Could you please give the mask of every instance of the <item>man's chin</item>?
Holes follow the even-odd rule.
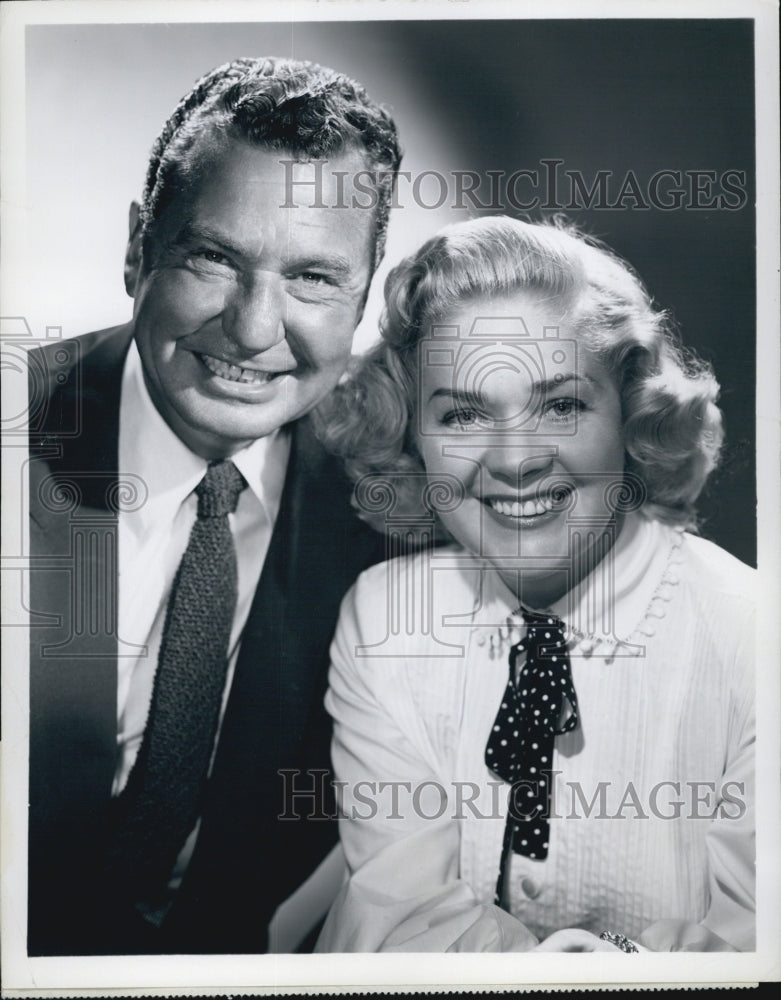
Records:
[[[284,406],[257,407],[263,412],[251,413],[235,413],[232,408],[227,414],[215,413],[210,406],[208,415],[202,412],[187,415],[186,420],[178,413],[176,419],[168,421],[174,432],[190,450],[202,457],[211,460],[227,457],[250,445],[257,439],[267,437],[303,414],[297,411],[290,411]]]

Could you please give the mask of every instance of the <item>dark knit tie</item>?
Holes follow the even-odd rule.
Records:
[[[511,648],[509,658],[509,680],[486,747],[485,763],[495,775],[511,784],[500,874],[497,886],[497,904],[501,900],[506,858],[510,847],[516,853],[535,859],[544,860],[548,852],[552,762],[555,736],[573,729],[578,725],[577,700],[572,680],[563,624],[557,617],[522,612],[527,628],[526,637]],[[519,672],[518,667],[525,652],[525,660]]]
[[[237,598],[237,569],[235,548],[227,516],[234,511],[246,482],[231,460],[212,463],[195,491],[199,510],[169,596],[150,708],[141,747],[124,791],[115,802],[114,834],[109,851],[108,868],[116,880],[138,901],[149,897],[166,884],[177,856],[197,819],[215,737],[227,672],[229,644]]]

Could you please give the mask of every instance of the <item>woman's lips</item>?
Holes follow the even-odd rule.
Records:
[[[522,518],[538,517],[556,511],[561,510],[566,507],[571,492],[560,489],[555,492],[528,499],[517,499],[490,497],[485,498],[484,502],[493,510],[507,517]]]

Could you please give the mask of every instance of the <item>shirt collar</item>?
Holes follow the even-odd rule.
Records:
[[[153,403],[144,380],[141,360],[134,340],[130,346],[123,374],[120,407],[119,462],[122,472],[131,473],[141,478],[147,489],[147,501],[136,511],[142,524],[161,523],[161,519],[174,516],[180,505],[193,491],[205,473],[208,462],[191,451],[170,428]],[[258,439],[231,457],[270,520],[274,522],[280,506],[290,445],[289,430],[280,430]]]
[[[647,619],[662,617],[664,603],[670,600],[678,577],[676,568],[683,531],[647,517],[639,511],[625,515],[622,529],[608,556],[581,582],[547,609],[563,621],[575,646],[580,645],[589,652],[600,643],[613,649],[619,643],[633,645],[636,634],[652,635],[644,625]],[[519,605],[517,599],[494,569],[481,574],[482,594],[478,597],[473,622],[496,630],[496,623],[518,618]],[[503,626],[496,636],[500,642],[509,630]],[[589,623],[597,623],[597,630],[585,626]]]

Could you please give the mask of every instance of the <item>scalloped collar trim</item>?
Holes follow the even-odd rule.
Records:
[[[684,536],[683,528],[665,525],[638,513],[628,517],[612,552],[612,566],[599,566],[576,587],[545,611],[551,612],[564,621],[570,655],[605,657],[609,661],[618,656],[641,656],[645,650],[645,641],[654,634],[676,592],[680,580],[681,548]],[[473,624],[479,631],[477,642],[482,645],[488,644],[491,655],[504,656],[512,645],[522,638],[525,628],[517,600],[494,570],[481,574],[482,587],[477,599]]]

